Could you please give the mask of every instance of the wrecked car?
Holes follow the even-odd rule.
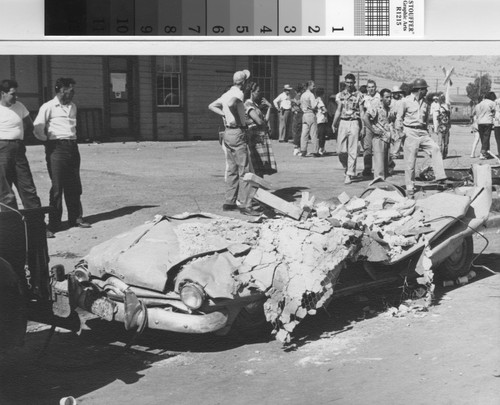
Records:
[[[209,214],[186,214],[175,216],[160,216],[94,247],[68,276],[68,291],[73,304],[106,320],[123,322],[127,330],[157,329],[185,333],[227,333],[232,326],[257,324],[265,320],[273,325],[279,340],[289,341],[291,333],[304,317],[329,303],[332,298],[356,290],[357,284],[338,283],[341,273],[348,273],[352,263],[360,263],[372,279],[370,285],[379,285],[394,277],[412,277],[430,290],[435,272],[445,278],[455,278],[468,273],[474,246],[472,236],[487,219],[491,203],[491,187],[464,187],[448,192],[437,193],[418,200],[410,200],[395,186],[383,182],[373,184],[361,196],[346,199],[340,205],[316,208],[323,213],[320,217],[314,215],[299,221],[284,217],[269,218],[257,223]]]

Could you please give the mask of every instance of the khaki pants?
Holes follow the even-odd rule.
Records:
[[[356,176],[356,164],[358,147],[358,143],[360,131],[360,120],[341,120],[338,127],[337,146],[337,152],[341,163],[346,171],[346,175]]]
[[[247,136],[244,130],[237,128],[234,129],[226,128],[224,135],[224,141],[226,149],[226,166],[227,170],[225,199],[224,203],[234,205],[238,199],[245,208],[250,207],[254,191],[250,183],[243,181],[243,177],[246,173],[251,172],[251,165],[248,151]]]
[[[307,151],[307,143],[310,135],[313,151],[311,152],[317,154],[319,150],[318,141],[317,126],[317,122],[315,114],[307,112],[303,114],[302,119],[302,128],[300,144],[301,151],[304,155]]]
[[[404,131],[406,137],[404,145],[405,171],[405,181],[407,190],[414,190],[416,158],[420,147],[425,152],[430,154],[432,159],[432,164],[436,181],[446,178],[442,156],[439,147],[433,139],[430,136],[426,130],[415,129],[406,127],[405,126]]]

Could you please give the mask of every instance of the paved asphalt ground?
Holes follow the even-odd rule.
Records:
[[[352,405],[379,404],[498,405],[500,307],[498,301],[500,262],[499,256],[500,236],[499,223],[492,220],[485,234],[490,243],[475,263],[488,266],[496,275],[476,267],[477,277],[464,287],[437,287],[436,301],[428,313],[397,318],[386,315],[389,294],[372,291],[334,301],[327,309],[305,320],[297,333],[297,346],[292,350],[284,350],[280,343],[270,338],[254,341],[173,334],[149,331],[140,336],[129,352],[120,349],[130,338],[121,326],[95,320],[78,336],[63,332],[56,333],[43,357],[39,357],[48,334],[47,330],[35,328],[28,333],[26,345],[0,365],[0,404],[56,404],[62,396],[73,395],[82,404],[231,404],[306,404],[311,403]],[[48,241],[52,264],[63,263],[68,271],[96,244],[153,218],[155,214],[172,214],[202,211],[222,214],[224,157],[217,141],[185,141],[168,143],[138,142],[79,145],[82,157],[83,204],[86,218],[92,225],[91,229],[63,229]],[[329,154],[321,158],[297,158],[292,155],[293,145],[273,142],[279,173],[266,178],[286,198],[299,200],[301,191],[308,191],[319,200],[335,199],[342,191],[359,196],[370,181],[364,180],[344,186],[343,170],[334,154],[335,140],[328,140],[326,147]],[[473,163],[494,164],[469,157],[472,138],[468,127],[452,126],[450,156],[445,162],[446,168],[470,168]],[[41,201],[47,205],[50,183],[45,166],[43,147],[28,146],[28,156]],[[403,160],[397,160],[396,175],[389,180],[403,185]],[[480,253],[485,245],[481,237],[474,236],[475,252]],[[422,155],[418,161],[418,168],[425,168],[430,161]],[[362,171],[362,158],[358,158],[358,171]],[[238,212],[230,214],[242,218]],[[492,150],[497,150],[493,139]]]

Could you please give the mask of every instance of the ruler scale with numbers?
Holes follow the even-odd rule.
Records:
[[[150,36],[173,37],[179,39],[197,37],[246,38],[267,38],[271,37],[329,39],[341,39],[361,37],[420,39],[424,34],[424,0],[45,0],[45,36]]]

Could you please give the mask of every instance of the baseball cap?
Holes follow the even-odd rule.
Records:
[[[233,76],[233,83],[238,84],[243,82],[249,78],[250,76],[250,71],[249,71],[245,69],[245,70],[235,72]]]
[[[285,84],[283,88],[285,89],[283,90],[293,90],[293,89],[289,84]]]

